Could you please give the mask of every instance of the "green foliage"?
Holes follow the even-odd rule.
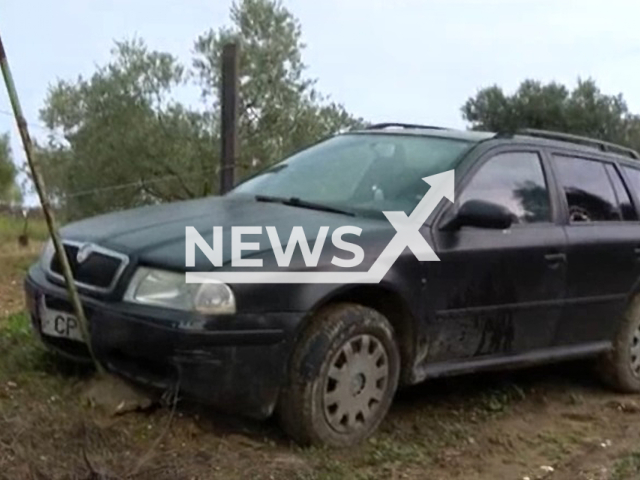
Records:
[[[38,156],[53,194],[60,199],[67,218],[75,218],[109,210],[120,209],[148,203],[189,198],[212,192],[212,158],[214,144],[207,115],[190,110],[171,99],[173,89],[184,84],[184,70],[171,55],[149,50],[141,40],[117,43],[113,51],[113,60],[88,79],[80,78],[75,82],[60,81],[50,89],[41,117],[51,129],[61,133],[64,139],[52,135],[47,145],[39,147]],[[109,187],[124,186],[114,190]]]
[[[506,95],[499,86],[484,88],[466,102],[462,108],[463,117],[470,122],[473,129],[501,132],[512,132],[525,128],[545,129],[588,136],[630,146],[640,150],[640,117],[630,113],[627,105],[622,95],[607,95],[601,92],[593,79],[579,80],[575,89],[571,91],[564,86],[554,82],[546,84],[532,80],[524,80],[513,95]]]
[[[216,193],[218,187],[220,106],[218,97],[221,51],[224,43],[233,39],[241,42],[239,132],[239,178],[270,164],[328,134],[359,124],[340,105],[330,102],[314,89],[315,81],[304,77],[300,23],[277,0],[242,0],[231,7],[231,26],[205,32],[196,41],[192,70],[187,70],[170,54],[151,50],[140,40],[118,42],[112,53],[112,60],[88,78],[80,77],[74,81],[60,81],[50,88],[41,117],[52,132],[47,145],[38,145],[38,155],[54,195],[67,217],[72,219],[106,211],[150,203],[191,198]],[[174,99],[176,90],[197,82],[208,109],[201,111],[181,104]],[[108,188],[115,185],[128,185],[115,190]]]
[[[299,22],[279,1],[263,0],[245,0],[233,5],[231,11],[232,26],[218,31],[211,30],[198,38],[195,48],[197,54],[193,64],[201,84],[205,98],[216,105],[221,73],[220,63],[223,44],[236,39],[241,45],[239,68],[241,73],[240,84],[239,144],[241,157],[240,161],[245,170],[269,165],[286,155],[341,129],[353,127],[362,123],[349,115],[341,105],[329,102],[313,87],[317,81],[304,77],[306,67],[302,61],[301,53],[304,48],[301,38],[301,27]]]
[[[0,203],[20,203],[22,199],[21,192],[16,182],[16,178],[17,170],[13,162],[11,152],[9,135],[6,133],[0,136]]]

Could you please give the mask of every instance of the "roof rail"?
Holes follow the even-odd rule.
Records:
[[[577,135],[558,132],[534,129],[517,130],[517,134],[525,135],[540,138],[563,141],[580,144],[601,150],[601,151],[622,154],[634,159],[640,159],[640,155],[634,150],[623,146],[608,142]]]
[[[447,129],[443,127],[433,126],[414,124],[401,123],[393,122],[388,122],[384,123],[380,123],[371,125],[366,127],[365,130],[382,129],[389,128],[396,127],[394,128],[415,129],[424,129],[443,130]]]

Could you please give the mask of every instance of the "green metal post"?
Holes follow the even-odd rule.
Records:
[[[0,36],[0,66],[24,149],[27,160],[42,208],[49,232],[55,248],[56,253],[60,262],[71,302],[78,320],[82,336],[97,370],[100,374],[104,373],[103,368],[96,358],[92,346],[88,323],[74,282],[71,267],[58,232],[56,220],[47,196],[43,178],[34,160],[33,144],[31,140],[10,69],[4,47]]]

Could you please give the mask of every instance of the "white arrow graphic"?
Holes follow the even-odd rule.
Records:
[[[343,272],[339,271],[329,272],[306,271],[302,272],[270,272],[266,271],[238,272],[226,271],[204,272],[186,272],[186,283],[270,283],[284,284],[301,283],[310,284],[315,283],[334,284],[357,283],[379,283],[384,277],[407,246],[419,261],[439,261],[438,257],[419,231],[420,227],[425,223],[440,201],[444,196],[453,203],[454,199],[454,170],[449,171],[423,178],[431,187],[409,216],[400,211],[383,212],[397,232],[368,271],[362,272]]]

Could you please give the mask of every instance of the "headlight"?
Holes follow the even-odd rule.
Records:
[[[232,314],[236,312],[235,298],[229,286],[223,283],[191,284],[186,283],[184,274],[155,269],[140,267],[135,273],[124,296],[125,301],[142,304],[160,306],[175,309],[189,311],[193,310],[207,314]]]

